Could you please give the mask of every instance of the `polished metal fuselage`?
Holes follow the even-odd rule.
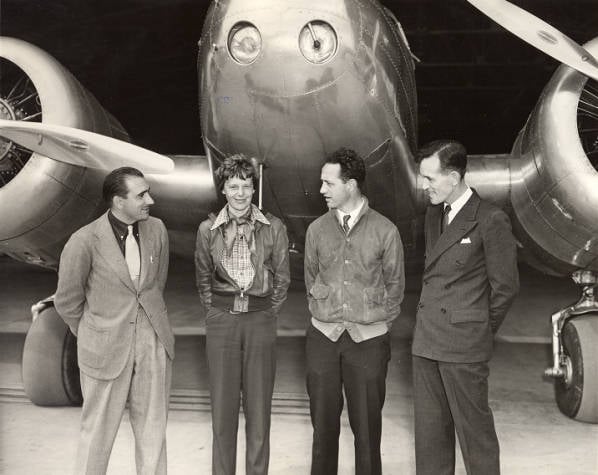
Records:
[[[285,219],[292,245],[301,251],[307,225],[327,209],[320,193],[320,169],[325,156],[340,147],[352,148],[367,160],[366,194],[374,207],[398,224],[408,249],[414,246],[419,226],[415,225],[422,208],[416,197],[416,169],[411,152],[416,145],[417,111],[413,62],[407,45],[397,24],[377,1],[358,2],[351,0],[256,1],[231,0],[214,2],[206,16],[199,57],[200,73],[201,126],[208,157],[216,163],[225,155],[242,152],[265,163],[264,205],[267,209]],[[328,60],[320,64],[309,62],[299,49],[299,34],[306,25],[317,21],[326,22],[335,30],[338,41],[336,53]],[[253,64],[239,64],[232,58],[228,45],[229,33],[239,21],[253,24],[261,35],[261,50]]]

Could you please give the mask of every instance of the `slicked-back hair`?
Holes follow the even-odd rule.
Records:
[[[361,192],[361,190],[366,176],[365,164],[363,158],[358,155],[354,150],[342,147],[329,155],[325,159],[324,164],[340,164],[340,176],[344,183],[351,179],[355,179]]]
[[[112,201],[115,196],[119,196],[125,198],[128,192],[126,180],[127,177],[137,177],[144,178],[143,173],[138,169],[131,167],[121,167],[110,172],[104,179],[102,192],[104,201],[108,206],[112,206]]]
[[[448,140],[436,140],[425,145],[418,150],[417,157],[418,164],[424,159],[430,157],[436,153],[440,162],[440,166],[443,173],[447,173],[451,171],[457,171],[463,179],[467,166],[467,153],[465,147],[459,142]]]
[[[251,178],[253,183],[254,189],[258,189],[259,173],[257,167],[257,160],[247,157],[243,154],[235,154],[225,158],[220,166],[215,173],[219,191],[223,190],[224,185],[229,178],[239,178],[243,180]]]

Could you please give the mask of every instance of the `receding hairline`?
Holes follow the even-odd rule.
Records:
[[[421,170],[421,166],[424,161],[429,160],[436,159],[438,163],[438,169],[441,173],[445,174],[451,171],[456,171],[448,168],[443,168],[442,163],[442,161],[438,152],[439,151],[436,151],[431,154],[427,155],[420,160],[419,165],[420,170]]]
[[[421,164],[424,160],[436,157],[438,161],[440,174],[447,175],[453,171],[457,172],[463,179],[467,168],[467,153],[465,148],[460,142],[452,141],[435,141],[425,145],[418,151],[420,168],[421,170]]]

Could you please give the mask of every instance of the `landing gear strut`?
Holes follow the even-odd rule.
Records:
[[[582,287],[582,296],[577,303],[552,315],[552,334],[553,366],[545,371],[545,376],[555,377],[555,395],[558,407],[565,415],[579,421],[594,423],[598,423],[598,302],[596,298],[598,274],[591,271],[577,271],[572,275],[574,282]]]

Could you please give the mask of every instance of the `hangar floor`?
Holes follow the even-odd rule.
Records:
[[[578,299],[575,287],[566,280],[549,278],[522,267],[522,291],[500,332],[491,366],[490,396],[501,446],[503,474],[598,474],[598,426],[575,422],[561,415],[554,402],[551,382],[542,378],[543,369],[550,364],[549,316],[555,310]],[[22,347],[28,325],[30,305],[53,292],[55,281],[54,273],[13,262],[5,257],[0,257],[0,474],[70,474],[75,454],[80,408],[40,408],[29,403],[23,394],[20,367]],[[209,473],[211,434],[204,354],[205,336],[194,290],[192,265],[174,258],[167,290],[167,301],[177,336],[177,344],[168,432],[169,474]],[[271,473],[289,475],[309,473],[311,429],[303,378],[304,345],[303,332],[308,320],[301,288],[295,288],[292,292],[279,323],[278,368],[273,407]],[[387,380],[387,400],[384,410],[383,439],[382,446],[384,471],[389,474],[414,473],[412,400],[409,347],[418,290],[407,292],[402,315],[393,327],[392,336],[393,354]],[[109,474],[134,474],[133,437],[126,416],[114,446]],[[341,438],[340,475],[353,473],[353,440],[348,422],[344,414]],[[240,430],[238,472],[243,473],[244,441]],[[459,455],[457,473],[465,473]],[[412,279],[407,288],[415,288],[417,279]]]

